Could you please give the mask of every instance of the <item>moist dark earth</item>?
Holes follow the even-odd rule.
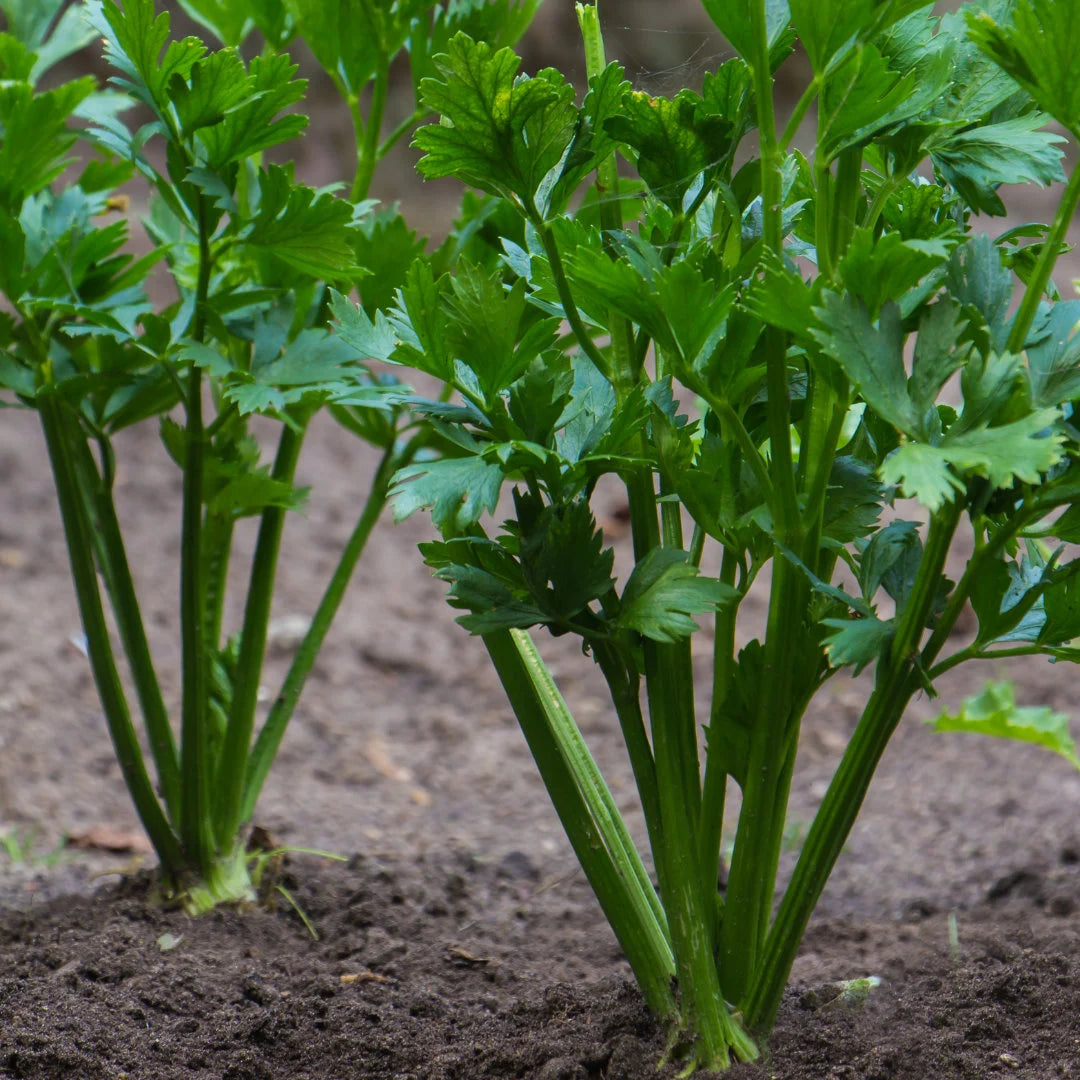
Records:
[[[93,1080],[467,1080],[474,1077],[626,1080],[677,1075],[676,1065],[656,1071],[665,1048],[567,844],[481,646],[460,629],[415,551],[430,529],[422,518],[377,529],[296,714],[255,818],[280,845],[334,852],[342,861],[293,854],[268,871],[265,907],[218,911],[197,921],[151,902],[151,859],[121,782],[78,635],[79,626],[42,439],[32,412],[0,413],[0,832],[11,850],[0,849],[0,1077]],[[954,671],[937,700],[917,699],[886,756],[798,958],[776,1030],[761,1063],[733,1068],[736,1080],[874,1080],[1080,1077],[1080,776],[1067,763],[1037,749],[933,732],[923,721],[995,678],[1013,679],[1021,702],[1077,713],[1077,674],[1070,666],[1033,661]],[[309,436],[298,480],[315,488],[311,503],[287,530],[266,694],[270,698],[359,511],[376,459],[327,420]],[[128,433],[119,445],[118,497],[167,695],[176,705],[179,475],[150,429]],[[825,689],[805,721],[789,816],[791,839],[784,875],[856,720],[869,685],[841,674]],[[638,840],[644,832],[619,729],[588,659],[566,642],[542,641],[542,648]],[[662,37],[668,54],[630,73],[662,82],[670,62],[712,57],[723,44],[698,34]],[[833,981],[874,975],[882,980],[861,1011],[813,1007]],[[314,183],[339,175],[336,135],[326,126],[298,165]],[[437,229],[446,192],[403,188],[408,162],[380,193],[413,200],[417,217]],[[615,493],[597,508],[621,559],[627,551]],[[572,40],[563,14],[550,17],[544,40],[557,62]],[[657,24],[647,5],[625,5],[625,23],[641,31]],[[764,598],[750,598],[743,640],[761,626]],[[1014,202],[1016,220],[1044,219],[1047,204]],[[645,50],[647,36],[630,31],[625,48]],[[1062,285],[1079,270],[1071,262],[1057,276]],[[697,652],[706,658],[712,641],[702,632]]]

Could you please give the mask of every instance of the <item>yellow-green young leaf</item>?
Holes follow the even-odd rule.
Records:
[[[982,693],[966,700],[957,715],[944,711],[938,717],[927,721],[939,732],[961,731],[978,733],[1040,745],[1063,757],[1079,770],[1080,764],[1075,743],[1069,731],[1068,717],[1047,707],[1025,707],[1016,705],[1013,684],[990,681]]]
[[[1011,25],[998,22],[986,11],[974,10],[967,13],[968,32],[971,39],[996,63],[1031,94],[1040,107],[1074,133],[1080,132],[1080,81],[1076,77],[1076,59],[1080,52],[1080,0],[1019,0],[1012,14]]]
[[[417,166],[426,178],[454,176],[491,194],[511,197],[530,209],[541,182],[561,160],[574,135],[579,119],[572,88],[559,73],[547,68],[534,77],[516,77],[521,61],[509,47],[495,51],[461,32],[449,42],[448,52],[435,60],[443,78],[422,80],[423,104],[442,116],[441,123],[425,125],[418,131],[413,144],[426,153]]]
[[[682,90],[673,100],[661,97],[654,98],[641,91],[629,93],[623,98],[621,112],[607,121],[606,128],[613,137],[637,150],[637,171],[653,193],[676,212],[680,211],[687,191],[705,169],[723,162],[734,152],[734,127],[728,118],[711,112],[701,97],[689,90]]]

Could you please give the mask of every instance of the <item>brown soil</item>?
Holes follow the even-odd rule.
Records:
[[[57,846],[105,825],[138,848],[142,840],[115,763],[84,655],[44,449],[33,413],[4,411],[0,425],[0,833],[26,840],[24,858],[0,852],[0,1076],[45,1078],[356,1080],[517,1077],[551,1080],[654,1077],[663,1045],[566,843],[482,648],[460,630],[414,550],[429,530],[421,519],[378,529],[296,715],[259,807],[257,821],[284,844],[337,851],[347,864],[292,856],[278,878],[319,935],[317,941],[279,892],[274,910],[222,911],[196,921],[150,904],[139,856]],[[920,722],[942,706],[917,700],[888,753],[799,956],[766,1063],[732,1070],[736,1080],[876,1080],[1080,1076],[1080,778],[1066,763],[1035,749],[934,733]],[[310,614],[366,492],[373,456],[326,421],[309,438],[299,480],[316,488],[309,511],[288,529],[268,685],[271,693],[287,664],[295,619]],[[149,430],[122,439],[118,493],[166,691],[175,705],[178,475]],[[644,834],[617,725],[588,660],[565,641],[541,644],[637,838]],[[839,676],[807,716],[790,812],[793,836],[810,819],[866,696],[866,683]],[[954,705],[990,676],[1015,678],[1020,701],[1075,711],[1074,671],[1037,662],[957,673],[941,687],[943,702]],[[861,1012],[810,1009],[811,991],[833,980],[869,975],[883,979]],[[684,60],[701,38],[682,45],[663,38]],[[949,945],[950,916],[955,918],[959,950]],[[763,605],[751,601],[747,634]]]

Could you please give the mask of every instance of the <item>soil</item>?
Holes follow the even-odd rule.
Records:
[[[86,663],[44,448],[34,414],[8,409],[0,422],[0,830],[11,850],[0,849],[0,1076],[31,1079],[462,1080],[483,1076],[567,1080],[672,1077],[676,1069],[656,1070],[664,1045],[566,842],[485,654],[459,627],[414,550],[430,531],[421,517],[376,530],[257,807],[257,823],[284,846],[330,850],[345,861],[290,854],[268,879],[267,906],[192,919],[151,902],[146,845],[122,784]],[[952,672],[937,701],[917,700],[890,748],[810,929],[763,1063],[732,1069],[734,1080],[873,1080],[1080,1077],[1080,774],[1043,750],[937,733],[921,722],[994,677],[1015,679],[1019,700],[1075,712],[1077,679],[1067,666],[1029,662]],[[300,482],[314,485],[312,503],[287,531],[267,683],[269,698],[359,510],[375,458],[329,421],[316,423],[302,458]],[[179,474],[147,429],[120,440],[118,497],[167,695],[175,707]],[[619,730],[589,661],[565,641],[543,641],[554,672],[638,840],[644,831]],[[805,722],[790,811],[793,850],[853,729],[868,683],[839,676],[819,698]],[[882,980],[861,1010],[816,1007],[833,981],[873,975]],[[626,546],[615,496],[599,508],[621,557]],[[761,622],[764,600],[748,601],[745,637]],[[236,566],[253,540],[243,531]]]

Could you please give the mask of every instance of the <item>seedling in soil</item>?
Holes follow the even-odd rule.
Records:
[[[171,41],[169,15],[155,15],[153,0],[94,0],[68,7],[57,0],[1,4],[8,31],[0,36],[0,287],[7,305],[0,317],[0,383],[13,403],[38,410],[47,443],[92,670],[126,784],[160,861],[162,891],[194,911],[255,895],[244,835],[290,717],[371,530],[386,504],[391,475],[439,442],[407,409],[407,389],[368,366],[390,331],[384,321],[335,328],[332,313],[355,286],[372,313],[424,246],[395,208],[382,209],[366,198],[378,163],[427,113],[415,100],[388,134],[389,70],[406,53],[415,85],[433,70],[431,57],[459,30],[487,33],[496,14],[503,43],[513,43],[529,23],[539,0],[441,7],[431,3],[345,4],[344,0],[184,3],[226,46],[214,52],[195,36]],[[257,731],[256,708],[285,517],[305,501],[294,479],[306,431],[321,408],[382,452],[365,504],[267,716]],[[153,421],[182,473],[179,618],[182,653],[182,701],[177,732],[166,709],[114,500],[118,432]],[[295,110],[306,89],[284,49],[300,34],[341,91],[354,121],[357,163],[346,198],[296,182],[292,167],[267,163],[263,153],[289,145],[308,124]],[[223,625],[234,533],[244,517],[258,522],[240,629],[229,635]],[[135,176],[151,189],[150,254],[137,259],[123,253],[128,223],[108,218],[127,203],[116,189]],[[89,76],[43,90],[38,83],[53,63],[98,39],[115,73],[106,91]],[[138,701],[157,778],[151,780],[105,618],[110,607]],[[464,249],[483,209],[476,199],[441,256],[447,266]],[[157,311],[147,299],[146,284],[162,263],[177,298]],[[256,413],[277,422],[269,465],[251,422]],[[256,28],[264,49],[247,63],[238,48]],[[75,168],[69,155],[79,134],[95,152]],[[344,24],[364,12],[364,28]]]
[[[803,933],[908,701],[957,664],[1019,655],[1080,660],[1079,564],[1065,548],[1080,539],[1080,438],[1071,418],[1080,391],[1079,302],[1060,299],[1051,276],[1080,196],[1080,170],[1069,178],[1052,224],[976,232],[975,214],[1002,215],[1005,185],[1063,181],[1060,126],[1080,134],[1080,101],[1074,69],[1079,0],[1024,0],[940,16],[920,0],[706,0],[705,7],[740,55],[670,99],[632,91],[619,64],[606,64],[595,6],[579,6],[590,76],[583,102],[557,70],[521,76],[516,55],[458,34],[420,93],[442,120],[417,132],[425,177],[454,176],[498,198],[521,224],[503,237],[501,265],[461,265],[450,275],[420,261],[387,316],[401,344],[386,354],[455,386],[456,401],[427,407],[457,455],[401,469],[394,487],[398,517],[429,507],[443,539],[422,548],[468,630],[483,637],[564,826],[649,1003],[670,1034],[670,1056],[691,1071],[755,1057],[774,1020]],[[575,634],[607,682],[641,796],[658,890],[529,633]],[[828,679],[867,669],[875,682],[777,906],[776,882],[801,719]],[[1072,751],[1064,736],[998,688],[938,725],[1013,735]],[[602,475],[622,481],[629,502],[634,568],[619,582],[589,502]],[[772,78],[799,38],[813,70],[809,86],[781,126]],[[711,624],[711,708],[697,717],[691,647],[702,620]],[[733,782],[742,792],[727,890],[717,888],[726,794]],[[766,631],[754,638],[739,615],[751,591],[768,593]],[[957,582],[945,577],[946,560],[965,531],[974,550]],[[975,640],[961,645],[951,632],[969,603],[979,620]],[[513,513],[498,531],[483,524],[508,484]],[[817,112],[812,156],[791,149],[795,134]],[[962,400],[942,400],[951,380]]]

